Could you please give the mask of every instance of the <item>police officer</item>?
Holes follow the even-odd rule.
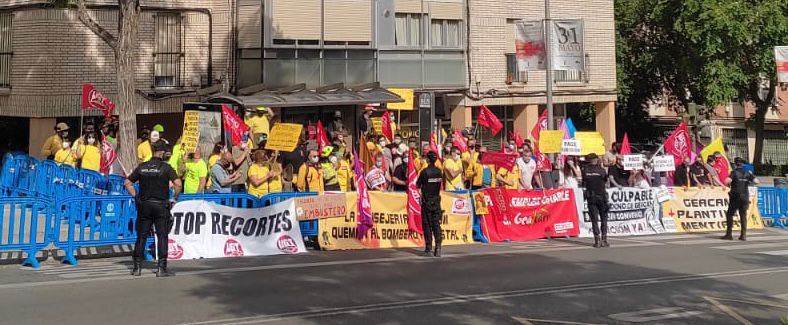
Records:
[[[585,197],[588,207],[589,214],[591,218],[594,237],[594,248],[605,247],[609,247],[607,240],[607,225],[609,205],[608,204],[608,195],[606,191],[607,174],[603,167],[601,167],[599,158],[596,154],[592,153],[586,157],[587,164],[582,171],[582,179],[585,186]],[[598,224],[601,216],[601,243],[600,240],[600,230]]]
[[[433,256],[432,247],[433,234],[435,238],[435,244],[434,257],[440,257],[441,252],[442,234],[440,222],[442,216],[440,191],[443,174],[435,165],[437,158],[437,154],[431,151],[426,154],[429,165],[421,172],[417,180],[417,186],[421,191],[421,202],[422,222],[425,244],[425,256]]]
[[[140,276],[146,241],[152,225],[155,227],[158,244],[158,262],[157,277],[175,276],[175,273],[167,271],[168,241],[168,234],[172,225],[172,218],[170,212],[171,207],[177,199],[181,191],[181,182],[177,177],[175,170],[168,164],[163,161],[164,156],[168,149],[168,145],[163,141],[156,141],[152,146],[153,155],[152,159],[138,166],[128,177],[125,182],[125,186],[129,193],[136,199],[138,214],[136,224],[137,239],[133,255],[133,268],[130,275]],[[174,185],[175,190],[173,199],[168,201],[169,197],[169,185],[171,181]],[[139,181],[139,194],[132,185]]]
[[[739,213],[741,233],[739,240],[746,241],[747,213],[749,206],[749,188],[750,184],[758,184],[759,182],[752,173],[743,169],[745,161],[737,156],[734,160],[736,167],[730,175],[725,181],[726,185],[730,186],[729,197],[729,207],[726,214],[726,235],[721,238],[725,240],[733,240],[732,234],[733,222],[733,217],[737,212]]]

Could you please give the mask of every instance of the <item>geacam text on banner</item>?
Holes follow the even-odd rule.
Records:
[[[608,236],[616,236],[647,235],[659,234],[667,232],[660,219],[660,208],[656,194],[658,189],[621,188],[623,189],[608,189],[608,202],[609,206],[608,219]],[[580,223],[581,230],[580,237],[593,237],[592,225],[587,206],[586,200],[583,200],[583,206],[582,217]]]
[[[293,199],[269,207],[252,209],[243,209],[228,207],[205,201],[197,200],[179,202],[172,208],[173,224],[169,237],[169,247],[168,256],[170,260],[268,255],[301,253],[306,251],[295,212]]]
[[[672,193],[672,199],[662,203],[663,222],[667,229],[673,222],[677,232],[717,232],[726,230],[726,214],[729,204],[729,195],[727,189],[718,187],[712,188],[691,188],[675,187],[670,189]],[[763,229],[763,224],[757,206],[757,194],[751,191],[749,209],[747,215],[747,229]],[[739,217],[737,213],[733,218],[735,231],[739,229]]]
[[[406,193],[384,192],[369,191],[370,201],[373,214],[374,227],[360,240],[356,238],[358,220],[357,215],[357,193],[347,193],[347,213],[346,217],[320,219],[318,240],[322,250],[333,250],[419,247],[423,245],[423,236],[408,227],[407,199]],[[455,194],[443,192],[441,196],[441,205],[444,212],[441,221],[443,236],[443,245],[473,244],[471,206],[470,197],[466,194]]]
[[[556,236],[575,236],[579,235],[578,212],[573,189],[556,189],[539,191],[517,190],[508,190],[501,188],[483,189],[485,203],[488,214],[480,216],[483,232],[490,241],[497,242],[507,240],[524,241]]]

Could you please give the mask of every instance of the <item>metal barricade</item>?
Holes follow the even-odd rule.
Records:
[[[106,186],[106,180],[103,175],[95,171],[83,169],[78,170],[78,177],[82,191],[81,195],[85,195],[89,196],[94,195],[107,195]]]
[[[263,207],[269,206],[297,197],[314,196],[320,194],[316,192],[280,192],[278,193],[270,193],[260,198]],[[307,221],[299,221],[299,224],[301,231],[303,237],[317,237],[319,232],[318,220],[311,220]]]
[[[46,160],[41,162],[37,169],[34,189],[37,196],[46,197],[50,199],[54,197],[57,190],[56,183],[55,183],[60,173],[60,166],[52,160]]]
[[[83,247],[133,244],[136,240],[135,224],[137,217],[135,201],[131,196],[126,195],[98,196],[66,198],[56,203],[55,212],[58,222],[54,223],[53,233],[55,246],[65,251],[63,262],[76,266],[77,262],[75,255],[76,251]]]
[[[258,208],[263,207],[262,202],[255,196],[245,193],[211,193],[207,194],[184,194],[179,197],[179,201],[198,200],[202,200],[215,203],[221,205],[237,208]]]
[[[771,187],[758,187],[757,198],[757,204],[762,219],[772,219],[772,226],[783,228],[785,227],[780,219],[785,216],[784,205],[784,197],[786,192],[782,189]]]
[[[0,251],[21,251],[28,254],[22,265],[38,268],[40,264],[36,258],[37,252],[43,249],[50,243],[52,238],[53,212],[53,205],[51,201],[42,198],[30,197],[7,197],[0,199]]]
[[[125,188],[125,180],[122,176],[114,175],[109,175],[107,178],[107,190],[109,195],[128,195],[128,191]]]

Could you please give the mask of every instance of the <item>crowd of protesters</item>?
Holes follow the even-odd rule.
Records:
[[[180,144],[180,139],[174,142],[165,158],[183,180],[185,193],[220,193],[245,192],[258,197],[271,193],[292,191],[311,192],[336,191],[355,191],[355,158],[365,161],[364,180],[370,191],[406,191],[408,187],[410,158],[417,176],[427,166],[426,153],[432,150],[438,151],[440,158],[436,165],[444,174],[443,189],[450,191],[503,187],[509,189],[579,188],[584,186],[582,179],[583,169],[590,164],[586,157],[556,155],[554,161],[536,151],[530,139],[519,143],[513,139],[507,139],[499,151],[518,156],[512,169],[482,163],[484,156],[490,149],[481,145],[473,135],[463,135],[464,150],[454,144],[459,132],[448,135],[441,145],[421,145],[416,137],[405,138],[396,133],[391,140],[374,131],[370,120],[373,110],[366,108],[358,124],[359,128],[354,135],[344,126],[341,111],[335,111],[334,120],[327,124],[326,132],[331,142],[319,150],[307,133],[303,131],[295,151],[285,152],[266,150],[265,145],[273,123],[274,111],[265,107],[258,107],[245,120],[250,132],[238,146],[216,143],[211,152],[202,152],[199,148],[187,154]],[[612,188],[632,187],[645,188],[663,185],[686,186],[725,186],[719,175],[728,173],[720,169],[719,159],[724,159],[719,152],[709,156],[705,162],[699,156],[693,163],[688,156],[671,174],[655,172],[647,160],[639,170],[626,170],[620,145],[614,142],[609,151],[597,161],[607,170],[608,186]],[[118,119],[109,119],[97,130],[93,123],[85,123],[79,137],[74,138],[68,125],[59,122],[55,127],[55,133],[43,145],[42,154],[58,163],[98,171],[101,157],[101,143],[106,142],[117,148]],[[137,142],[138,163],[146,162],[152,158],[151,144],[162,141],[168,144],[163,126],[157,124],[152,128],[144,127]],[[354,157],[354,149],[347,141],[351,135],[361,139],[361,145],[352,146],[367,157]],[[122,167],[116,162],[109,169],[109,173],[123,175]]]

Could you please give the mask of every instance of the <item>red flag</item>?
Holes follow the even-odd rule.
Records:
[[[453,144],[459,148],[461,152],[465,152],[469,150],[468,149],[467,142],[459,129],[458,128],[455,132],[453,139]]]
[[[533,139],[538,142],[539,140],[539,134],[542,129],[547,129],[548,125],[548,121],[547,110],[545,110],[540,117],[538,121],[532,130],[531,133]]]
[[[438,150],[437,142],[435,133],[434,132],[431,134],[430,141],[430,150],[436,153],[439,157],[440,159],[441,154],[440,150]]]
[[[318,120],[316,130],[316,140],[320,151],[321,149],[321,152],[323,148],[330,145],[329,138],[328,140],[327,134],[323,126],[321,121]]]
[[[102,112],[104,116],[108,118],[112,116],[113,111],[115,107],[114,103],[113,103],[102,94],[96,90],[95,86],[86,82],[82,87],[82,94],[81,107],[83,110],[98,109]]]
[[[222,111],[223,125],[225,132],[229,132],[231,139],[233,145],[238,145],[242,142],[243,135],[249,131],[249,127],[245,123],[244,121],[237,116],[235,112],[225,105],[222,105]]]
[[[514,132],[510,132],[509,136],[511,137],[509,138],[515,140],[516,145],[518,148],[522,146],[525,142],[521,135],[520,135],[518,131],[515,130]]]
[[[412,151],[409,152],[408,169],[408,182],[407,186],[408,204],[408,228],[420,234],[423,234],[421,210],[420,197],[421,195],[416,184],[418,176],[415,166]]]
[[[628,155],[631,154],[631,149],[627,133],[625,133],[621,145],[620,154],[624,155]]]
[[[674,162],[677,166],[683,163],[684,156],[689,158],[692,156],[691,141],[686,122],[682,122],[679,126],[666,140],[664,144],[665,153],[672,155],[674,158]]]
[[[713,167],[717,171],[720,180],[723,185],[725,185],[725,180],[729,177],[730,173],[730,163],[724,154],[716,158]]]
[[[480,108],[480,112],[476,122],[481,125],[487,127],[491,132],[494,137],[503,127],[503,126],[499,119],[483,104]]]
[[[391,128],[391,118],[390,113],[391,112],[387,111],[382,115],[381,122],[382,120],[382,132],[383,134],[389,142],[393,142],[393,132]]]
[[[111,144],[107,141],[106,136],[102,133],[101,147],[101,151],[100,172],[105,175],[109,173],[110,166],[114,163],[117,158],[117,154]]]
[[[538,147],[538,144],[533,144],[533,153],[536,158],[537,170],[542,171],[551,171],[552,167],[551,163],[549,159],[545,154],[541,153]]]
[[[518,155],[513,153],[503,153],[487,152],[482,156],[481,163],[484,165],[493,165],[498,168],[505,168],[510,171],[515,166]]]
[[[363,167],[360,159],[356,159],[354,165],[355,180],[358,198],[357,201],[357,208],[358,220],[356,238],[361,240],[374,225],[369,194],[366,185],[366,181]],[[354,152],[355,156],[358,157],[357,153]]]

